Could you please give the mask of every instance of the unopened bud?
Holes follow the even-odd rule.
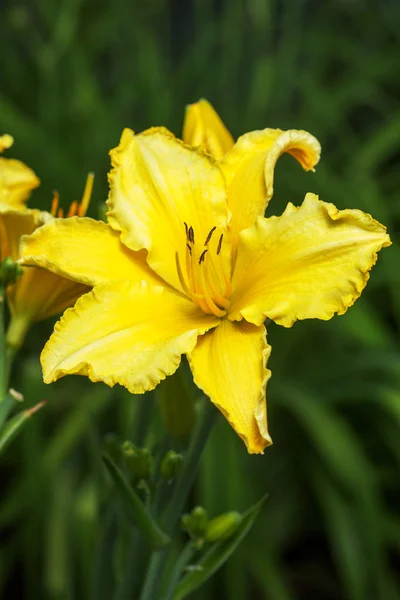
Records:
[[[208,516],[206,510],[200,506],[196,506],[190,514],[185,514],[182,516],[181,523],[182,529],[188,532],[191,538],[195,540],[204,538],[207,529],[208,523]]]
[[[151,471],[152,458],[150,452],[147,448],[140,449],[127,440],[122,446],[122,450],[125,462],[130,474],[134,480],[147,479],[149,478]]]
[[[22,267],[14,260],[10,257],[6,257],[1,264],[0,269],[0,284],[6,287],[6,286],[14,283],[18,277],[22,275],[23,271]]]
[[[169,450],[166,454],[162,460],[160,469],[162,477],[168,481],[171,481],[176,478],[182,467],[183,461],[184,460],[182,455],[177,453],[173,450]]]
[[[233,511],[221,515],[211,520],[206,528],[205,538],[207,542],[215,542],[225,540],[232,536],[236,531],[242,520],[241,514],[235,511]]]

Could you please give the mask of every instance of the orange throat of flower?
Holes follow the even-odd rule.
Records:
[[[216,234],[217,226],[211,229],[202,245],[196,244],[194,228],[184,223],[186,232],[185,263],[182,269],[178,251],[176,254],[176,263],[179,280],[183,290],[205,313],[214,315],[221,318],[225,316],[230,303],[231,287],[230,277],[223,263],[221,253],[224,233]]]

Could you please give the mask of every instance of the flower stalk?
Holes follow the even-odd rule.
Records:
[[[196,475],[202,453],[204,449],[218,413],[214,407],[209,403],[204,403],[197,427],[194,433],[185,458],[182,469],[176,481],[172,495],[164,516],[163,523],[163,530],[172,537],[175,533],[183,508]],[[153,554],[150,561],[141,595],[139,600],[156,600],[160,597],[159,593],[162,580],[169,553],[167,549]]]
[[[0,403],[3,403],[5,400],[7,388],[7,358],[6,354],[5,333],[5,290],[3,285],[0,285],[0,350],[1,354],[0,359]]]

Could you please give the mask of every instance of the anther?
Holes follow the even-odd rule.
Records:
[[[188,249],[190,253],[191,255],[192,253],[192,249],[189,243],[187,243],[186,246]]]
[[[186,234],[187,239],[189,239],[188,234],[188,226],[186,222],[184,222],[184,223]]]
[[[213,234],[216,229],[216,226],[214,226],[210,231],[208,234],[204,244],[204,246],[208,246],[207,245],[210,241]]]
[[[203,261],[204,263],[206,252],[207,254],[208,250],[207,247],[202,253],[200,256],[199,261],[198,260],[199,264],[200,265]]]
[[[194,244],[195,242],[194,235],[194,231],[192,226],[190,226],[190,228],[188,230],[188,238],[190,243]]]
[[[221,251],[223,238],[223,234],[220,235],[222,236],[220,236],[217,248],[216,254],[219,255],[220,251]]]

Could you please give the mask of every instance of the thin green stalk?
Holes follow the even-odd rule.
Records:
[[[176,530],[184,506],[189,492],[193,484],[202,453],[217,415],[217,410],[208,401],[203,408],[198,425],[196,429],[188,449],[183,467],[175,485],[174,491],[168,506],[163,520],[164,530],[168,535],[173,536]],[[145,581],[140,600],[159,600],[159,592],[163,575],[168,557],[169,549],[153,553],[152,557],[149,564]]]
[[[4,286],[0,286],[0,350],[1,354],[0,359],[0,402],[4,402],[5,400],[7,389],[7,366],[5,334],[5,328],[4,330],[5,320],[5,293]]]
[[[168,585],[163,596],[163,600],[171,600],[176,587],[178,583],[180,577],[185,568],[190,562],[196,549],[191,539],[185,546],[175,564],[169,579]]]
[[[0,432],[6,420],[15,403],[15,401],[8,391],[10,374],[14,358],[17,350],[7,344],[6,340],[7,340],[4,329],[4,303],[1,301],[0,330],[0,348],[1,352],[0,363]],[[0,298],[3,298],[3,293],[0,288]]]

